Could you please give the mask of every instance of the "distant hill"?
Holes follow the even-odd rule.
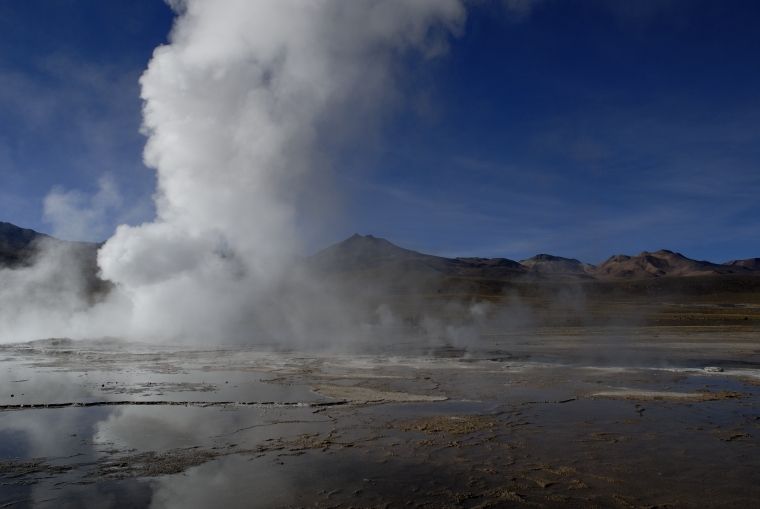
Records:
[[[519,262],[505,258],[458,257],[450,258],[422,253],[401,247],[385,239],[369,235],[354,235],[317,253],[306,260],[308,267],[328,277],[376,282],[381,281],[392,287],[402,287],[408,290],[439,287],[441,281],[480,290],[498,288],[498,282],[517,281],[528,284],[533,281],[563,282],[592,280],[609,281],[729,275],[760,276],[760,258],[735,260],[722,264],[691,259],[681,254],[666,250],[643,252],[635,256],[615,255],[596,267],[575,259],[546,254],[539,254]],[[63,241],[30,229],[21,228],[6,222],[0,222],[0,267],[17,267],[31,264],[42,245],[63,247],[80,261],[79,266],[94,288],[104,289],[108,286],[97,277],[97,252],[101,244]]]
[[[734,267],[740,267],[754,271],[760,271],[760,258],[748,258],[750,259],[733,260],[725,263],[724,265]]]
[[[681,254],[666,250],[660,250],[655,252],[643,252],[636,256],[618,255],[613,256],[593,270],[594,276],[598,278],[618,278],[635,279],[665,277],[684,277],[742,273],[749,272],[745,267],[723,265],[705,261],[699,261],[688,258]]]
[[[445,258],[420,253],[400,247],[384,239],[368,235],[364,236],[355,234],[350,237],[319,252],[310,259],[312,265],[327,272],[363,271],[384,268],[408,268],[420,270],[435,270],[445,263]]]
[[[686,277],[739,274],[760,274],[760,258],[733,261],[725,264],[690,259],[682,254],[666,250],[643,252],[636,256],[615,255],[597,267],[575,259],[546,254],[540,254],[519,262],[503,258],[447,258],[421,253],[400,247],[384,239],[372,236],[355,234],[347,239],[329,247],[310,258],[309,263],[313,267],[330,274],[356,274],[384,276],[417,275],[435,275],[451,277],[497,280],[512,280],[623,279],[635,280],[668,277]]]
[[[368,235],[355,234],[345,240],[327,248],[310,258],[309,263],[312,267],[327,273],[380,273],[391,276],[411,275],[428,276],[443,275],[470,278],[487,278],[498,279],[525,274],[526,268],[516,261],[502,258],[448,258],[425,254],[400,247],[384,239]]]
[[[573,275],[583,277],[591,277],[590,273],[596,268],[591,265],[583,263],[576,259],[567,258],[546,254],[539,254],[531,258],[520,261],[520,264],[527,268],[530,272],[535,273],[551,275]]]

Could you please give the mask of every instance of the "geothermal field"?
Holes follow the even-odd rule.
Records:
[[[382,347],[394,354],[279,351],[246,348],[192,349],[108,341],[44,340],[1,347],[3,396],[0,401],[1,498],[5,507],[213,507],[442,507],[752,507],[760,495],[760,355],[755,327],[698,323],[719,308],[707,305],[682,311],[693,321],[679,326],[601,327],[544,327],[532,330],[484,331],[476,347],[424,346],[399,341]],[[730,310],[760,321],[760,305]]]
[[[195,509],[280,508],[760,508],[760,23],[760,2],[695,0],[0,0],[0,508]]]
[[[338,275],[332,266],[331,277],[364,281],[349,286],[366,313],[353,338],[313,347],[283,344],[204,346],[103,339],[93,340],[48,339],[0,345],[0,451],[1,504],[10,507],[260,507],[752,507],[760,497],[760,292],[760,277],[751,273],[613,280],[535,272],[538,267],[568,270],[571,260],[519,264],[534,269],[508,279],[428,276],[416,281],[421,292],[391,284],[402,293],[382,296],[391,305],[376,306],[378,282],[368,297],[358,289],[367,285],[366,272],[381,271],[387,281],[413,281],[419,262],[431,266],[466,263],[404,250],[375,237],[355,236],[314,256],[312,263],[357,261]],[[640,256],[639,262],[669,259],[677,271],[692,262],[661,253]]]

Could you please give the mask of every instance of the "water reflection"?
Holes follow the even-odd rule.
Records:
[[[230,509],[256,507],[293,507],[295,499],[291,478],[265,458],[256,459],[243,456],[231,456],[187,470],[183,476],[173,476],[155,480],[153,484],[154,490],[151,507],[170,509],[198,509],[212,507],[224,507]]]
[[[377,506],[410,498],[437,506],[472,492],[489,493],[498,502],[505,485],[539,507],[551,495],[598,497],[574,500],[576,505],[615,506],[622,492],[633,505],[654,505],[697,500],[700,481],[730,470],[734,478],[713,486],[731,506],[760,495],[757,479],[758,386],[744,375],[709,374],[693,369],[625,368],[522,362],[496,354],[462,357],[261,355],[254,352],[193,353],[151,354],[147,357],[102,353],[70,356],[65,362],[53,356],[17,356],[0,362],[1,404],[77,401],[113,401],[212,402],[229,401],[318,402],[326,399],[310,390],[311,384],[361,388],[375,394],[393,391],[449,396],[448,402],[342,406],[318,409],[305,406],[102,406],[0,411],[0,506],[21,507],[252,507],[356,505]],[[624,388],[677,392],[713,391],[716,401],[636,401],[594,398],[593,393]],[[657,475],[665,466],[685,478],[678,481]],[[454,422],[450,432],[435,431],[441,423]]]
[[[0,506],[29,507],[166,507],[171,499],[188,507],[188,499],[210,502],[226,495],[225,486],[238,482],[232,472],[273,441],[285,441],[306,434],[328,433],[329,420],[308,407],[250,406],[135,406],[125,405],[1,411],[0,417]],[[0,369],[0,405],[20,405],[77,402],[140,401],[197,402],[250,401],[295,403],[325,401],[324,397],[314,393],[305,385],[268,383],[271,373],[250,370],[209,370],[203,367],[168,369],[130,360],[112,365],[110,369],[88,369],[79,363],[82,356],[75,356],[71,362],[62,363],[54,357],[5,357]],[[202,498],[197,483],[215,486]],[[276,493],[281,491],[270,477],[265,484]]]
[[[139,507],[146,498],[144,485],[134,486],[138,477],[166,474],[165,478],[151,480],[148,484],[156,490],[157,495],[175,490],[182,493],[192,490],[194,479],[205,478],[203,485],[238,482],[230,476],[234,465],[247,464],[257,451],[266,451],[266,442],[294,440],[305,433],[316,434],[327,433],[330,421],[308,408],[240,408],[233,410],[219,408],[173,407],[75,408],[5,412],[0,415],[0,448],[3,452],[5,481],[12,489],[2,489],[0,504],[29,500],[20,504],[34,506],[52,498],[64,504],[87,505],[87,500],[83,500],[80,483],[108,484],[118,480],[120,485],[117,492],[127,490],[131,492],[129,503]],[[37,472],[21,476],[35,458],[41,458]],[[212,465],[194,473],[193,466],[217,459]],[[177,479],[169,474],[186,471]],[[175,487],[176,483],[187,484],[187,488]],[[235,460],[230,454],[241,453]],[[32,486],[24,486],[31,481],[37,482]],[[266,486],[274,486],[270,478]],[[105,507],[99,502],[91,506]],[[113,489],[106,501],[114,496]]]

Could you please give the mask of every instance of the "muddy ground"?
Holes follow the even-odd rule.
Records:
[[[466,347],[441,344],[400,344],[382,349],[393,354],[276,352],[252,349],[205,350],[97,341],[50,340],[0,347],[0,507],[554,507],[757,507],[760,503],[760,348],[757,331],[725,326],[639,328],[551,328],[484,334],[479,341]]]

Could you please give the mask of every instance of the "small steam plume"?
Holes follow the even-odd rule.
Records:
[[[375,117],[393,98],[400,62],[412,52],[427,58],[445,50],[447,38],[461,28],[466,12],[460,0],[264,0],[172,1],[177,16],[168,44],[157,48],[141,80],[144,105],[145,163],[157,171],[156,220],[139,226],[120,226],[97,254],[102,277],[115,285],[108,300],[83,311],[77,304],[67,304],[53,323],[45,323],[46,303],[19,301],[41,321],[34,334],[83,336],[114,335],[146,339],[247,340],[254,334],[269,334],[281,327],[283,335],[310,334],[309,317],[332,315],[336,329],[341,325],[341,305],[319,297],[319,290],[304,273],[292,273],[300,246],[299,218],[320,216],[307,195],[317,176],[329,174],[329,152],[335,148],[336,140]],[[71,196],[48,205],[68,208]],[[15,334],[4,330],[4,341]]]
[[[58,238],[79,241],[93,237],[101,239],[107,234],[106,218],[109,211],[122,207],[122,198],[114,181],[110,175],[105,175],[98,180],[98,192],[91,196],[75,190],[64,190],[56,187],[48,193],[44,200],[44,218],[53,228],[53,235]]]

